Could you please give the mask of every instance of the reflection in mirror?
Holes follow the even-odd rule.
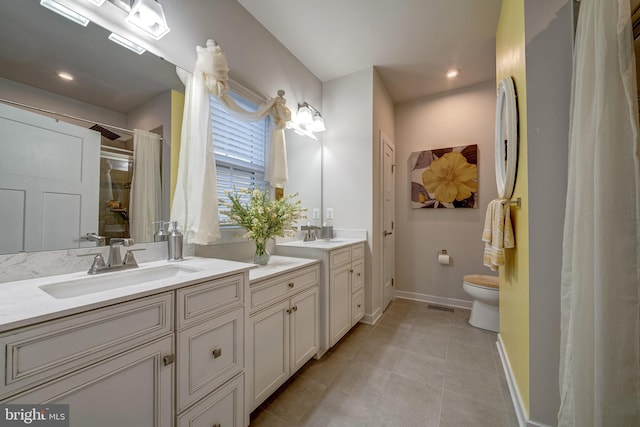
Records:
[[[36,129],[23,115],[18,122],[3,115],[0,119],[0,150],[13,155],[3,155],[0,165],[0,233],[3,237],[11,235],[14,243],[0,247],[0,253],[86,247],[106,242],[85,239],[88,232],[109,237],[128,237],[131,222],[129,201],[133,166],[133,143],[130,129],[138,128],[163,135],[162,155],[159,167],[162,178],[161,219],[169,220],[170,131],[177,110],[181,115],[181,107],[174,105],[172,91],[184,92],[184,88],[177,76],[173,65],[148,53],[137,55],[108,40],[109,33],[91,22],[86,28],[75,24],[40,6],[38,0],[3,0],[0,12],[0,98],[35,107],[31,109],[2,104],[3,111],[19,110],[52,126],[66,121],[79,130],[54,131],[29,137],[24,133],[26,129]],[[76,190],[43,188],[38,214],[29,209],[37,198],[32,192],[35,173],[41,174],[40,183],[48,185],[55,181],[78,180],[80,172],[96,178],[82,197]],[[65,214],[51,217],[48,232],[42,229],[43,212],[51,212],[54,207]],[[83,144],[96,144],[96,159],[81,158]],[[19,138],[27,138],[33,145],[31,151],[17,152]],[[76,77],[71,81],[63,81],[57,76],[62,70]],[[92,202],[92,207],[80,209],[78,199]],[[33,242],[30,233],[41,235],[43,242]],[[40,110],[54,111],[65,115],[53,115]],[[70,132],[82,134],[82,138],[69,136]],[[79,172],[73,177],[65,176],[71,171]],[[92,211],[92,218],[79,218]],[[88,142],[93,134],[97,142]],[[33,170],[25,170],[29,163]]]

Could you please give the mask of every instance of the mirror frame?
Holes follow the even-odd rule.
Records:
[[[518,122],[517,101],[514,83],[512,77],[506,77],[499,82],[496,109],[495,136],[495,158],[496,180],[498,195],[501,199],[510,199],[514,190],[517,172],[518,152],[519,141],[518,134]]]

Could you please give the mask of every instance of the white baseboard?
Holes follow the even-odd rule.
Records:
[[[500,334],[498,334],[498,340],[496,344],[507,381],[511,397],[518,421],[519,427],[551,427],[544,424],[537,423],[529,419],[523,404],[522,398],[517,388],[514,375],[506,352]]]
[[[474,302],[465,300],[437,296],[396,290],[393,295],[397,298],[407,299],[424,302],[432,303],[445,306],[468,309],[472,309],[471,308]]]
[[[371,325],[375,325],[382,315],[382,310],[379,306],[374,312],[375,313],[369,314],[365,313],[364,317],[359,321],[363,323]]]

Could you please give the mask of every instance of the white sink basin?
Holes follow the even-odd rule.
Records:
[[[177,265],[166,265],[150,268],[142,268],[106,273],[84,277],[67,281],[43,285],[38,288],[57,299],[62,299],[76,297],[129,286],[143,284],[149,282],[186,275],[200,271],[199,269],[185,267]]]

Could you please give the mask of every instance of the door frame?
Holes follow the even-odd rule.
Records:
[[[385,174],[384,161],[385,145],[391,147],[393,153],[392,160],[392,173],[393,177],[392,190],[395,196],[395,144],[380,128],[378,141],[379,163],[379,187],[380,213],[381,219],[380,224],[379,235],[381,239],[379,262],[380,292],[380,306],[383,313],[387,306],[385,303],[385,265],[384,250],[386,237],[384,236],[385,228],[384,196],[385,186],[384,176]],[[395,279],[395,234],[393,234],[394,244],[392,251],[393,255],[391,265],[392,272],[391,275],[392,279]],[[392,203],[392,220],[395,224],[395,199]],[[391,298],[393,301],[393,294]]]

